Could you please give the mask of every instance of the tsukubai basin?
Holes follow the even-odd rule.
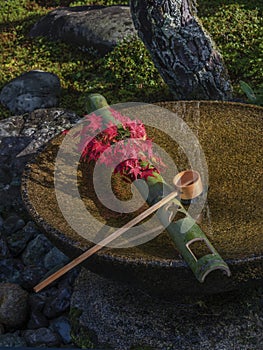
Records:
[[[184,295],[212,294],[263,283],[263,217],[262,213],[263,205],[263,148],[262,142],[263,120],[263,108],[245,104],[211,101],[160,102],[156,105],[175,113],[186,122],[198,139],[206,158],[209,176],[209,185],[207,203],[204,209],[201,227],[210,241],[230,267],[231,277],[224,276],[221,270],[211,272],[203,283],[198,282],[190,269],[181,257],[166,231],[147,243],[131,248],[104,248],[82,264],[87,268],[103,276],[130,284],[154,295],[169,299]],[[92,243],[77,234],[69,225],[61,213],[56,198],[54,187],[54,166],[57,153],[64,136],[60,135],[51,140],[43,150],[37,154],[33,162],[27,165],[22,181],[22,195],[28,211],[42,230],[57,247],[72,259],[91,247]],[[86,164],[79,166],[79,191],[87,209],[104,222],[112,221],[121,226],[132,218],[131,214],[116,215],[101,206],[92,190],[92,172]],[[173,140],[157,130],[148,129],[147,134],[171,156],[180,171],[189,169],[188,161]],[[113,181],[116,193],[122,195],[129,191],[117,176]],[[162,118],[161,112],[158,117]]]

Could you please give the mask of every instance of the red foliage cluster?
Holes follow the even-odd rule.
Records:
[[[81,152],[81,160],[88,162],[98,162],[114,169],[114,173],[119,173],[131,182],[137,179],[143,179],[147,180],[149,176],[154,176],[160,173],[155,166],[164,166],[160,158],[153,154],[153,150],[152,141],[147,136],[144,124],[139,120],[132,120],[128,117],[122,115],[117,111],[110,109],[111,116],[118,122],[116,126],[111,120],[105,123],[105,118],[94,113],[88,115],[85,118],[84,124],[80,132],[78,132],[74,135],[80,137],[80,141],[78,144],[78,151]],[[90,135],[96,135],[95,137]]]

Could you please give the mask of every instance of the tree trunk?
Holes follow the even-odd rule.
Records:
[[[222,59],[210,37],[204,30],[196,17],[195,4],[195,0],[130,0],[131,12],[135,27],[141,39],[150,53],[154,63],[162,77],[169,87],[176,99],[184,99],[188,100],[195,99],[230,100],[232,96],[232,90],[230,80]]]

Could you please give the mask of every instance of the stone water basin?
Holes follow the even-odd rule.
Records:
[[[132,248],[117,249],[105,248],[84,262],[84,266],[93,271],[106,277],[129,283],[149,293],[170,299],[177,295],[218,293],[253,284],[263,284],[263,257],[262,214],[263,200],[262,196],[263,170],[262,132],[263,126],[263,108],[245,104],[209,101],[158,102],[158,105],[175,113],[186,122],[198,138],[205,155],[209,174],[209,187],[206,205],[201,227],[222,257],[228,263],[232,273],[231,277],[224,276],[221,271],[214,271],[207,276],[204,283],[199,283],[187,265],[183,260],[165,231],[151,241]],[[34,219],[54,244],[68,256],[74,258],[92,246],[93,244],[76,233],[65,220],[57,204],[54,188],[54,169],[55,157],[64,136],[55,137],[38,155],[33,162],[27,166],[22,183],[22,195],[27,208]],[[119,225],[128,218],[113,215],[114,213],[105,212],[92,194],[92,185],[88,180],[88,170],[80,170],[80,192],[86,207],[106,222],[110,214],[113,221],[117,218]],[[170,154],[181,171],[190,166],[172,139],[157,130],[147,130],[150,137]],[[120,184],[120,192],[124,192]]]

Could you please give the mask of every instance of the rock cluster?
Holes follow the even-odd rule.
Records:
[[[71,343],[70,328],[68,314],[72,290],[73,282],[78,271],[73,271],[52,286],[37,294],[33,293],[32,288],[42,279],[46,276],[51,266],[55,268],[67,262],[68,258],[50,243],[48,239],[40,232],[33,222],[21,217],[16,214],[8,214],[6,218],[1,217],[2,225],[0,231],[0,253],[1,257],[0,264],[0,323],[3,334],[0,335],[0,346],[28,346],[33,347],[37,346],[54,347]]]
[[[50,287],[37,294],[33,293],[32,289],[40,280],[44,278],[51,269],[55,269],[66,263],[69,259],[51,243],[31,220],[24,208],[20,193],[21,175],[25,165],[39,148],[52,137],[76,123],[79,118],[76,114],[58,109],[40,109],[28,114],[9,118],[0,122],[0,218],[0,347],[18,347],[25,346],[36,347],[40,346],[49,347],[64,346],[72,343],[70,332],[70,325],[68,315],[73,284],[78,270],[72,271]],[[17,157],[20,152],[21,156]]]

